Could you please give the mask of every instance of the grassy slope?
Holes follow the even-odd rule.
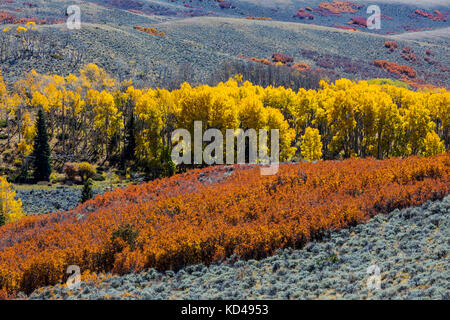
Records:
[[[108,23],[82,23],[82,30],[68,31],[64,24],[49,26],[39,26],[38,30],[44,34],[46,41],[56,44],[61,55],[67,57],[69,48],[73,47],[84,52],[84,63],[93,62],[105,68],[111,73],[124,78],[140,76],[151,83],[158,79],[161,70],[172,69],[184,64],[192,65],[197,72],[200,79],[205,78],[222,62],[235,58],[240,53],[247,57],[270,58],[273,52],[280,52],[295,56],[296,62],[303,61],[313,63],[301,57],[301,49],[315,50],[322,53],[337,54],[370,62],[376,59],[384,59],[403,64],[408,64],[400,56],[400,50],[393,54],[388,54],[382,44],[390,37],[297,23],[273,21],[257,21],[235,18],[213,17],[202,17],[171,20],[160,22],[150,17],[132,14],[138,20],[134,23],[145,26],[154,26],[168,35],[164,38],[150,35],[133,29],[132,25],[123,25]],[[79,67],[69,66],[68,59],[55,61],[48,59],[33,58],[25,61],[20,61],[9,68],[2,68],[7,80],[14,80],[24,71],[28,71],[34,68],[41,72],[53,72],[65,74],[76,71]],[[404,40],[397,40],[400,48],[407,45],[412,47],[419,59],[423,58],[426,49],[431,47],[438,61],[449,62],[450,56],[444,45]],[[424,65],[414,67],[418,70],[426,70],[430,72],[439,72],[438,68]],[[131,14],[116,10],[109,10],[108,14],[127,15]],[[112,19],[109,15],[106,20]]]
[[[429,31],[415,32],[410,32],[394,35],[393,38],[413,40],[430,42],[434,43],[438,43],[446,47],[450,39],[450,27],[445,27],[447,28],[442,28],[434,30]]]

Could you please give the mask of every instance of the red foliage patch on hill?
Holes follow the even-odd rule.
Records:
[[[408,61],[416,64],[420,64],[420,63],[417,57],[414,53],[411,47],[407,46],[402,49],[402,55],[401,53],[402,58]]]
[[[222,9],[230,9],[234,8],[233,4],[231,2],[227,1],[222,1],[220,2],[219,3],[219,7]]]
[[[248,60],[259,63],[266,65],[273,65],[273,64],[270,60],[263,58],[258,58],[252,57],[248,59]]]
[[[352,20],[348,22],[347,23],[347,24],[352,25],[359,27],[367,28],[367,19],[363,17],[355,17],[350,19]]]
[[[327,10],[334,14],[349,13],[355,13],[364,6],[353,3],[349,1],[333,1],[331,2],[323,2],[319,3],[319,8],[324,9],[322,10]]]
[[[295,13],[294,17],[302,19],[307,19],[312,20],[314,19],[314,15],[312,15],[312,14],[308,12],[307,13],[305,8],[300,8],[296,14]]]
[[[417,75],[417,71],[415,70],[411,67],[404,65],[400,65],[394,62],[389,62],[385,60],[374,60],[374,64],[379,67],[384,69],[389,72],[394,74],[406,76],[410,78],[415,78]]]
[[[293,65],[292,66],[293,69],[304,72],[305,71],[309,71],[313,70],[311,68],[308,64],[301,62],[299,63],[297,63]]]
[[[391,41],[387,40],[386,42],[385,40],[384,46],[389,49],[388,50],[389,52],[393,52],[397,49],[398,45],[398,43],[394,41]]]
[[[314,11],[313,12],[318,14],[322,16],[328,17],[331,16],[336,17],[340,17],[340,13],[335,13],[326,9],[320,8],[316,8],[312,10]]]
[[[414,11],[413,16],[420,16],[425,17],[432,20],[437,21],[447,21],[447,14],[444,14],[437,10],[434,10],[434,16],[432,13],[428,13],[427,11],[419,9],[418,9]]]
[[[319,68],[314,69],[312,68],[307,64],[303,62],[298,62],[300,63],[292,64],[293,63],[286,64],[282,64],[282,66],[301,72],[305,72],[318,75],[322,77],[327,77],[331,79],[335,78],[339,75],[337,73],[331,70],[327,70]],[[269,66],[277,66],[277,63],[264,58],[257,58],[255,57],[247,58],[241,55],[238,55],[238,57],[246,60],[254,62],[263,64]]]
[[[272,61],[275,63],[280,62],[284,64],[290,64],[294,62],[294,58],[285,54],[278,53],[274,53],[272,56]]]

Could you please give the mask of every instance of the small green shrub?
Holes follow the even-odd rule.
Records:
[[[81,204],[93,198],[92,181],[93,180],[89,179],[85,181],[84,184],[82,192]]]

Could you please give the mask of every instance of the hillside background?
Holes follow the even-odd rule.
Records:
[[[431,1],[426,4],[417,1],[379,2],[382,14],[382,29],[370,30],[360,23],[366,17],[367,1],[342,2],[296,1],[258,1],[254,0],[226,1],[205,0],[201,1],[162,0],[156,1],[138,0],[47,1],[37,0],[1,0],[0,5],[0,20],[4,27],[14,27],[32,21],[37,24],[35,30],[29,30],[30,44],[27,52],[18,55],[20,44],[17,39],[8,32],[1,32],[1,70],[6,81],[13,82],[34,68],[41,73],[55,73],[63,75],[77,72],[83,65],[93,62],[121,80],[130,78],[146,86],[165,86],[168,78],[178,77],[195,82],[207,82],[215,71],[226,62],[235,61],[241,62],[251,58],[270,60],[274,52],[293,56],[295,63],[306,63],[310,68],[324,70],[330,78],[346,77],[362,79],[378,77],[405,78],[404,74],[397,74],[374,65],[374,60],[383,60],[410,67],[417,71],[417,76],[406,80],[415,83],[449,87],[448,19],[449,7],[447,1]],[[82,26],[80,30],[69,30],[65,25],[67,7],[74,4],[80,5]],[[134,27],[153,28],[165,36],[146,33]],[[399,46],[391,52],[385,45],[385,41],[395,41]],[[254,20],[263,18],[271,20]]]

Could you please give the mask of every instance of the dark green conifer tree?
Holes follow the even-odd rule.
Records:
[[[50,158],[51,154],[50,147],[48,141],[48,135],[46,126],[45,117],[41,108],[38,112],[36,123],[37,134],[34,140],[33,159],[33,167],[34,177],[35,181],[49,181],[50,175],[52,171]]]
[[[84,183],[83,189],[82,192],[82,196],[81,203],[83,203],[93,198],[92,181],[91,179],[87,179]]]

